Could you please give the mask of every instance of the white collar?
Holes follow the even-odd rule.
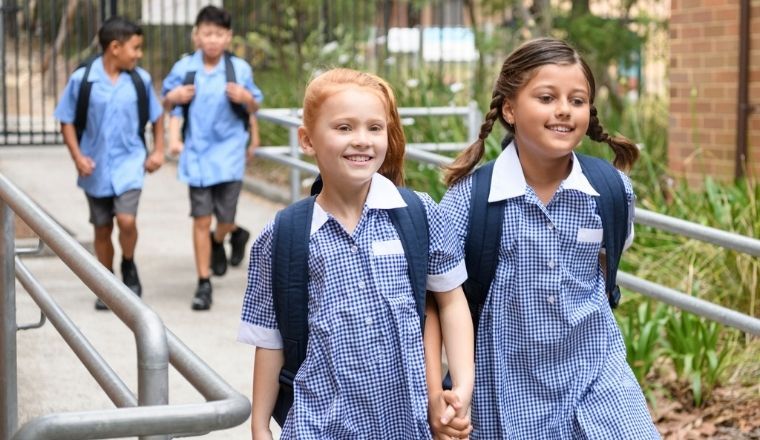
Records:
[[[525,195],[527,183],[521,166],[514,141],[513,140],[495,160],[488,202],[494,202]],[[588,194],[592,196],[599,196],[599,194],[591,185],[581,169],[580,163],[573,151],[571,172],[561,185],[565,189],[574,189]]]
[[[382,175],[375,173],[372,178],[370,186],[365,204],[368,209],[393,209],[407,206],[394,183]],[[313,234],[327,222],[328,218],[328,213],[315,201],[312,219],[310,234]]]

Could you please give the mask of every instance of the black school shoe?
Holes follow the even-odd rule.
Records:
[[[198,311],[209,310],[211,306],[212,300],[212,287],[210,281],[204,280],[200,281],[196,290],[195,295],[192,301],[191,309]]]
[[[231,249],[230,263],[233,267],[239,265],[243,259],[245,251],[245,246],[250,237],[250,233],[239,225],[236,230],[231,233],[230,240],[232,251]]]
[[[121,270],[124,284],[129,288],[139,297],[141,297],[142,289],[136,267],[133,260],[122,260],[121,266]]]
[[[121,264],[121,270],[124,284],[139,297],[141,297],[142,289],[138,274],[133,260],[125,261],[123,260]],[[108,306],[99,298],[97,298],[95,304],[95,309],[101,311],[108,310]]]
[[[211,247],[211,268],[215,276],[221,276],[225,274],[227,269],[227,260],[225,251],[223,243],[217,243],[214,238],[214,234],[212,230],[210,233]]]

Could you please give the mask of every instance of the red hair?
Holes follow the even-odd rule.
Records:
[[[327,98],[340,91],[352,86],[368,89],[376,94],[383,102],[387,111],[388,148],[385,159],[379,170],[381,174],[399,186],[403,185],[403,159],[405,152],[405,137],[398,112],[396,100],[390,85],[383,79],[373,74],[344,68],[335,68],[327,71],[314,78],[306,88],[303,104],[303,117],[304,125],[308,128],[312,128],[317,118],[320,106]]]

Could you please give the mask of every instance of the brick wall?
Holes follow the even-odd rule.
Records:
[[[670,105],[669,164],[672,174],[699,183],[706,174],[724,180],[731,180],[734,176],[736,141],[739,59],[739,0],[672,0],[670,27]],[[760,0],[751,0],[749,98],[750,104],[760,105]],[[760,178],[760,107],[748,120],[748,174]]]

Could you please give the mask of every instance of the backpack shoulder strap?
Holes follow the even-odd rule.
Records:
[[[284,364],[280,374],[280,388],[273,416],[282,427],[293,402],[293,379],[305,358],[308,339],[308,264],[310,231],[315,198],[310,196],[286,208],[277,214],[274,224],[272,254],[272,280],[274,309],[279,330],[283,340]]]
[[[145,84],[136,69],[127,71],[132,81],[136,91],[137,96],[138,116],[138,134],[147,151],[147,145],[145,139],[145,127],[149,119],[148,96],[148,92]]]
[[[236,76],[232,59],[234,55],[230,51],[225,51],[224,55],[225,67],[226,81],[229,82],[236,83]],[[242,120],[245,130],[248,131],[250,123],[249,118],[249,114],[247,110],[243,105],[230,102],[230,103],[235,114]]]
[[[408,207],[389,210],[389,216],[400,238],[407,261],[410,279],[415,297],[416,305],[422,328],[424,328],[424,320],[428,265],[429,251],[429,227],[425,208],[423,203],[415,192],[406,188],[397,188]]]
[[[477,330],[481,309],[485,301],[496,271],[504,213],[504,202],[489,203],[488,199],[493,171],[494,162],[490,161],[475,171],[472,181],[471,200],[469,219],[469,225],[465,245],[465,261],[468,277],[463,286],[473,320],[474,329]]]
[[[182,108],[183,119],[181,131],[181,135],[184,137],[189,126],[189,109],[192,98],[191,101],[181,106]],[[193,85],[195,81],[196,71],[186,71],[184,79],[182,85]]]
[[[91,68],[94,62],[99,56],[92,56],[81,63],[78,68],[84,67],[85,71],[80,86],[76,104],[74,125],[78,142],[80,142],[86,126],[88,116],[89,100],[92,84],[88,79]]]
[[[606,292],[609,297],[610,307],[615,308],[619,304],[620,292],[616,282],[616,276],[628,231],[628,202],[624,183],[617,170],[613,165],[602,159],[576,153],[580,163],[583,173],[600,196],[596,197],[597,211],[601,218],[603,230],[603,242],[606,254]]]

